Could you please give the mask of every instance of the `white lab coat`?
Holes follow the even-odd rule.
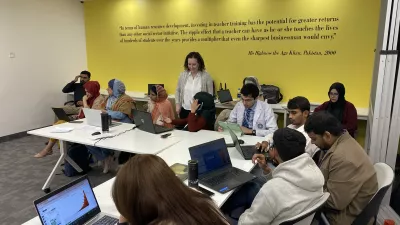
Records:
[[[269,103],[258,100],[257,99],[257,103],[253,120],[253,130],[256,130],[256,135],[263,137],[271,133],[272,133],[278,129],[275,117],[273,112],[271,108],[268,104]],[[236,104],[234,108],[230,114],[228,121],[232,123],[236,123],[242,126],[244,117],[245,107],[241,101]]]
[[[307,133],[306,133],[304,129],[304,125],[301,126],[297,128],[293,125],[291,124],[287,126],[288,128],[297,130],[298,131],[303,134],[306,139],[306,143],[305,152],[309,154],[311,158],[312,157],[313,157],[316,152],[319,151],[319,148],[315,145],[311,143],[311,140]],[[273,145],[273,134],[269,134],[266,136],[266,140],[269,144],[269,146]]]

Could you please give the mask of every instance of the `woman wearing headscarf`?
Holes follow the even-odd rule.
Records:
[[[250,76],[246,77],[243,81],[243,85],[250,83],[251,83],[257,86],[259,90],[259,95],[258,99],[262,101],[264,101],[263,93],[262,93],[261,89],[261,85],[259,83],[258,79],[254,76]]]
[[[83,98],[83,107],[86,108],[90,108],[100,110],[104,107],[105,102],[105,98],[100,94],[100,84],[96,81],[87,81],[83,86],[85,90],[86,94]],[[53,153],[53,149],[52,151],[53,146],[57,143],[57,139],[50,139],[47,144],[45,148],[34,156],[36,158],[42,158]],[[84,118],[83,110],[81,109],[79,113],[78,118],[80,119]],[[63,120],[62,120],[58,120],[54,125],[55,125],[67,122]]]
[[[108,86],[107,90],[109,94],[106,100],[106,106],[104,112],[106,112],[110,115],[112,119],[121,122],[128,123],[132,123],[133,117],[132,112],[133,106],[134,108],[134,103],[133,99],[129,96],[125,94],[126,89],[124,84],[121,80],[113,79],[108,82]]]
[[[120,81],[116,79],[113,79],[109,81],[107,90],[109,95],[106,101],[106,106],[104,112],[108,113],[111,117],[114,120],[126,123],[132,123],[133,116],[132,115],[132,110],[134,106],[134,103],[132,98],[125,94],[125,85]],[[108,173],[111,164],[113,160],[113,152],[109,149],[92,146],[86,146],[90,153],[95,156],[97,160],[103,164],[103,173]]]
[[[173,127],[173,125],[171,124],[164,123],[165,118],[175,119],[175,115],[170,101],[168,99],[168,95],[165,89],[160,85],[156,85],[151,87],[150,94],[150,99],[148,103],[148,112],[150,112],[152,116],[153,122],[155,124],[162,126],[169,127]]]
[[[170,123],[174,125],[178,125],[185,126],[183,130],[187,130],[191,132],[196,132],[203,129],[208,130],[213,130],[215,121],[216,110],[213,96],[206,92],[199,92],[193,97],[193,101],[191,105],[191,110],[187,118],[183,119],[178,119],[172,120],[169,118],[165,119],[165,123]]]
[[[343,129],[346,129],[353,138],[357,128],[357,111],[353,104],[345,100],[345,88],[342,83],[336,82],[331,85],[329,89],[328,95],[330,100],[325,102],[314,110],[314,112],[323,111],[327,111],[335,117],[341,122]]]

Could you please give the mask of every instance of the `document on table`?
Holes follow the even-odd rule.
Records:
[[[49,132],[54,133],[67,133],[72,131],[73,130],[75,129],[72,127],[55,127]]]

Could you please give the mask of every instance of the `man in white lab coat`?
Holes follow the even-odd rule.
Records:
[[[274,131],[278,129],[275,117],[273,112],[270,106],[265,102],[258,100],[257,99],[259,95],[259,90],[257,86],[251,83],[243,85],[241,92],[241,101],[236,104],[229,117],[228,122],[235,123],[240,125],[244,134],[248,135],[265,136],[269,134],[273,134]]]
[[[298,131],[304,135],[306,139],[306,143],[305,152],[309,154],[312,157],[320,149],[316,145],[312,144],[310,138],[307,134],[304,129],[304,125],[309,115],[310,111],[310,104],[307,98],[301,96],[297,96],[289,100],[287,107],[291,124],[286,127],[293,129]],[[262,144],[258,143],[256,147],[257,149],[261,146],[261,151],[267,150],[271,146],[273,146],[273,134],[266,135],[266,141],[263,141]]]

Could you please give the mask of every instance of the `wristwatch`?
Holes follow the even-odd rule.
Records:
[[[256,130],[252,130],[252,135],[256,136]]]

